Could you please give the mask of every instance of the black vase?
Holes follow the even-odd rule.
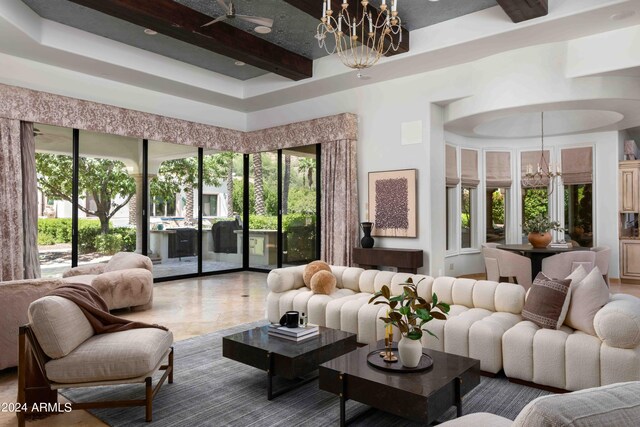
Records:
[[[371,232],[373,227],[373,223],[371,222],[362,222],[361,225],[362,230],[364,234],[364,235],[361,240],[361,244],[362,248],[372,248],[374,245],[374,240],[371,236]]]

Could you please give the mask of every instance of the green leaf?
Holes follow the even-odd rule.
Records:
[[[392,302],[402,302],[404,299],[403,295],[398,295],[400,296],[397,296],[389,298],[389,301]]]
[[[427,329],[423,329],[423,331],[427,332],[429,335],[437,339],[439,339],[436,335],[429,330]]]
[[[420,340],[422,336],[422,331],[418,329],[414,329],[407,333],[407,338],[414,340]]]
[[[442,302],[441,302],[435,306],[443,312],[443,313],[447,313],[450,311],[450,307],[449,304]]]
[[[433,293],[432,298],[432,303],[434,306],[438,304],[438,298],[436,293]]]
[[[398,310],[400,314],[404,315],[408,315],[411,311],[410,307],[406,306],[403,306]]]

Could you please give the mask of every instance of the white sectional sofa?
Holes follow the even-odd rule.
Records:
[[[640,380],[640,299],[626,295],[612,295],[610,302],[598,312],[594,321],[597,337],[564,326],[559,330],[541,329],[529,321],[523,321],[521,315],[526,293],[522,286],[508,283],[446,277],[433,278],[428,276],[346,267],[330,266],[337,282],[337,290],[330,295],[314,294],[303,282],[304,265],[272,270],[268,277],[267,315],[270,322],[277,322],[286,311],[291,310],[307,313],[309,322],[358,334],[359,343],[368,344],[384,338],[384,323],[378,318],[386,314],[386,305],[367,304],[372,295],[387,283],[394,295],[402,292],[401,284],[409,278],[418,283],[418,293],[430,302],[434,291],[440,300],[452,305],[447,321],[433,320],[427,326],[439,339],[423,334],[424,347],[479,359],[482,371],[496,373],[503,369],[509,377],[567,390],[575,390],[623,381]]]

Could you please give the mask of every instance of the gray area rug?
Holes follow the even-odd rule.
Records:
[[[334,426],[339,424],[339,400],[337,396],[319,389],[315,380],[270,402],[266,397],[266,373],[256,369],[222,357],[222,336],[265,324],[265,322],[244,325],[175,343],[175,375],[173,384],[164,384],[154,401],[153,426]],[[489,412],[513,419],[528,402],[549,392],[510,383],[505,377],[491,378],[481,377],[481,384],[463,399],[463,413],[480,412]],[[130,385],[64,390],[61,394],[73,401],[144,398],[144,386]],[[144,419],[144,407],[91,410],[99,419],[112,426],[149,425]],[[369,426],[405,426],[422,425],[379,411],[372,411],[351,425]],[[347,416],[351,417],[367,410],[366,406],[350,400],[347,404]],[[455,418],[453,406],[439,421]]]

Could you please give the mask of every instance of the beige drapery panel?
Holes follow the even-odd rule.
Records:
[[[350,266],[352,262],[352,249],[357,246],[359,233],[358,194],[356,154],[356,140],[342,140],[322,143],[321,168],[321,259],[331,265]]]
[[[35,146],[34,127],[32,122],[21,122],[21,153],[22,175],[23,229],[23,245],[24,279],[39,278],[41,274],[38,249],[38,215],[37,178],[35,156]]]
[[[487,152],[485,159],[485,181],[487,189],[510,188],[512,183],[511,170],[511,165],[510,152]]]
[[[21,159],[20,128],[20,121],[0,118],[0,281],[18,280],[24,278],[23,257],[23,245],[22,186]]]
[[[541,150],[535,151],[527,151],[521,153],[521,186],[524,188],[533,188],[535,184],[525,177],[526,172],[530,172],[535,173],[540,165],[543,171],[548,173],[548,169],[550,154],[548,150],[544,150],[544,157],[545,163],[541,163]],[[548,186],[549,182],[548,178],[541,180],[541,185]]]
[[[579,148],[570,148],[561,150],[562,174],[562,178],[564,185],[570,185],[587,184],[592,183],[593,157],[592,147],[581,147]]]
[[[453,187],[457,186],[460,181],[458,173],[457,160],[457,152],[455,147],[448,145],[445,146],[446,150],[446,187]]]
[[[463,187],[471,188],[475,188],[479,185],[478,162],[478,152],[475,150],[461,149],[461,182]]]

